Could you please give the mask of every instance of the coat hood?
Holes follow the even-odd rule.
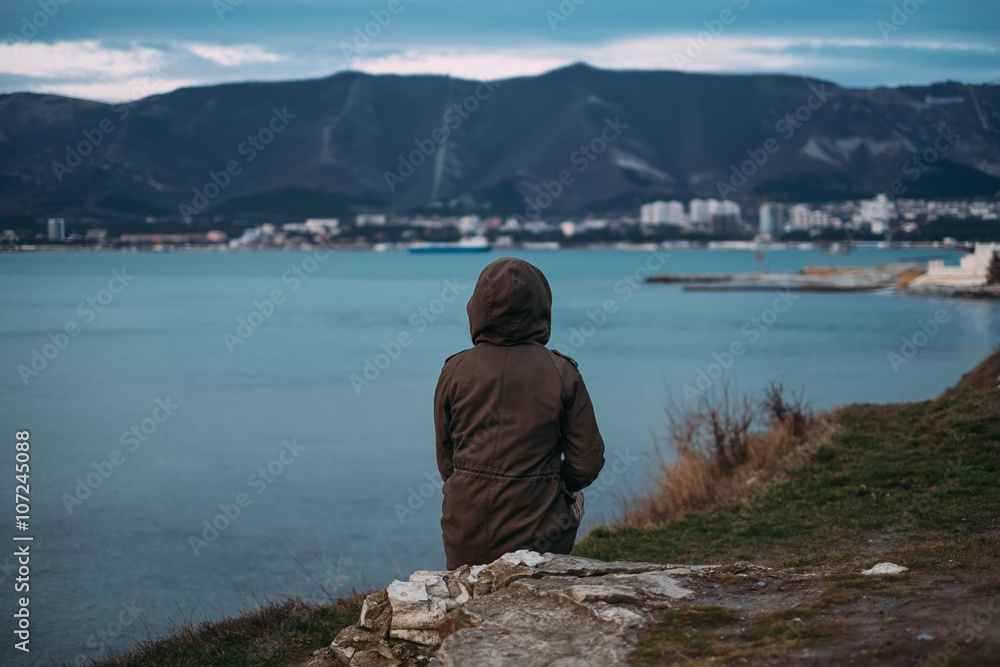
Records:
[[[485,267],[478,279],[474,292],[467,305],[471,335],[474,344],[486,342],[498,345],[512,345],[532,341],[543,345],[549,341],[551,322],[551,289],[545,277],[539,269],[524,260],[504,256]]]

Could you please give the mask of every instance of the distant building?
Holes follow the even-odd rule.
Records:
[[[381,226],[386,224],[387,218],[385,214],[365,213],[367,214],[358,214],[355,219],[356,226]]]
[[[709,200],[710,216],[725,217],[731,217],[737,220],[741,219],[741,211],[740,207],[736,202],[729,200],[718,201],[714,200]]]
[[[477,215],[467,215],[459,218],[457,226],[461,234],[471,234],[478,233],[481,229],[481,218]]]
[[[955,287],[973,287],[986,285],[988,281],[990,268],[994,261],[1000,261],[1000,243],[976,243],[974,252],[961,258],[959,266],[945,266],[944,260],[931,260],[926,273],[913,280],[909,285],[945,285]]]
[[[710,218],[709,202],[713,200],[692,199],[690,202],[690,212],[689,216],[691,224],[703,224],[708,222]]]
[[[671,224],[682,225],[686,223],[684,204],[681,201],[672,200],[667,203],[667,216],[666,223]]]
[[[655,201],[641,206],[640,211],[640,224],[659,224],[665,220],[667,213],[667,203],[664,201]]]
[[[862,201],[860,213],[862,222],[869,223],[872,234],[884,234],[887,229],[890,218],[893,211],[893,205],[885,194],[879,194],[875,199]]]
[[[49,241],[65,241],[65,220],[62,218],[49,218],[47,224],[47,236]]]
[[[766,239],[775,239],[779,237],[785,226],[786,222],[786,218],[785,205],[778,203],[772,203],[768,202],[761,205],[759,209],[759,234]]]
[[[571,221],[563,221],[559,226],[563,235],[567,237],[573,236],[576,232],[576,224]]]
[[[640,210],[640,224],[663,224],[682,225],[686,223],[684,207],[683,203],[675,200],[669,201],[656,201],[643,205]]]

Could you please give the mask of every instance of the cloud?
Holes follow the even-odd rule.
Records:
[[[72,82],[43,85],[33,85],[29,88],[30,92],[55,94],[82,99],[94,100],[112,103],[118,103],[140,99],[151,95],[170,92],[179,88],[197,85],[203,83],[194,79],[160,78],[150,75],[115,81],[87,83],[83,82]]]
[[[43,79],[97,78],[109,79],[133,76],[153,70],[163,64],[166,56],[162,51],[133,44],[127,49],[108,48],[97,40],[63,41],[52,43],[0,43],[0,73],[26,76]]]
[[[371,73],[442,74],[474,79],[492,79],[534,75],[576,62],[586,62],[597,67],[613,69],[663,69],[699,72],[761,72],[806,73],[864,66],[874,55],[872,51],[898,50],[937,53],[944,51],[992,54],[998,52],[993,46],[984,44],[932,41],[886,42],[882,40],[858,40],[781,37],[748,37],[712,36],[708,31],[698,34],[667,34],[623,39],[595,45],[549,44],[532,47],[490,49],[443,47],[410,48],[400,52],[381,55],[363,54],[352,61],[352,68]]]
[[[231,67],[249,64],[283,62],[286,58],[280,55],[268,52],[259,45],[252,44],[233,46],[226,46],[198,43],[179,43],[178,46],[187,50],[201,58],[226,67]]]
[[[477,80],[536,75],[579,61],[607,69],[658,69],[719,73],[780,73],[813,76],[852,86],[925,82],[946,78],[986,81],[997,77],[997,47],[973,41],[854,39],[702,33],[648,35],[587,44],[548,42],[498,47],[475,45],[446,46],[380,43],[363,50],[352,61],[348,68],[375,74],[439,74]],[[226,45],[186,41],[109,43],[96,40],[0,43],[0,73],[16,83],[18,89],[116,101],[169,91],[184,86],[251,80],[279,80],[325,76],[346,68],[342,54],[331,49],[317,51],[304,44],[287,44],[280,53],[256,44]]]
[[[144,44],[108,44],[95,39],[79,41],[0,43],[0,74],[29,79],[19,89],[34,92],[59,94],[86,99],[117,102],[175,90],[180,87],[211,84],[226,80],[260,78],[258,68],[262,65],[285,62],[286,58],[253,44],[231,46],[184,42]]]

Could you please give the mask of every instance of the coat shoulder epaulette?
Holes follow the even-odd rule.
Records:
[[[443,365],[445,365],[452,359],[468,351],[469,350],[462,350],[460,351],[455,353],[446,358]]]
[[[574,368],[578,368],[578,362],[571,357],[565,354],[553,349],[552,352],[557,355],[569,361],[574,367]]]

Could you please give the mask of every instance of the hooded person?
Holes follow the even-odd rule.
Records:
[[[451,356],[445,361],[434,396],[434,414],[437,462],[445,487],[441,522],[448,569],[491,562],[503,554],[525,548],[541,552],[569,553],[573,547],[582,512],[577,492],[595,481],[604,464],[604,447],[588,392],[574,359],[544,347],[550,337],[552,296],[549,284],[541,271],[526,261],[505,256],[483,269],[467,308],[474,347]]]

